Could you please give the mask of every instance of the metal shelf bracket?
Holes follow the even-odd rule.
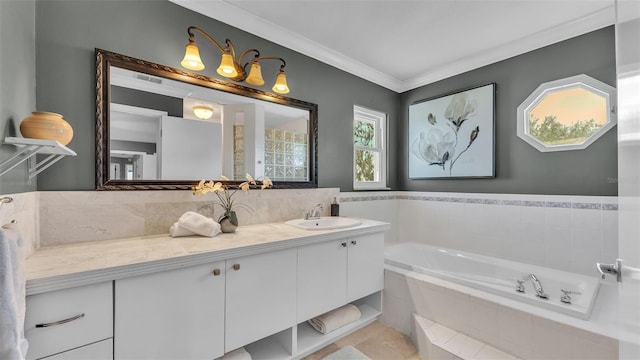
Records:
[[[1,176],[31,158],[38,154],[46,154],[50,155],[39,161],[29,161],[28,175],[30,180],[65,156],[76,156],[77,154],[72,150],[54,140],[46,140],[15,137],[5,137],[4,143],[16,146],[19,150],[8,159],[0,163],[0,176]]]

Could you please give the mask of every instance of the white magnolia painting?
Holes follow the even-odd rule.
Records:
[[[495,177],[494,158],[494,127],[495,111],[494,107],[495,83],[432,99],[421,101],[409,106],[409,178],[415,179],[426,178]]]

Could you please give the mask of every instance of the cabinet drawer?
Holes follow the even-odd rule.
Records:
[[[108,339],[68,351],[51,356],[42,360],[113,360],[113,339]]]
[[[25,335],[29,342],[28,359],[36,359],[113,337],[113,310],[112,281],[96,284],[28,296],[26,300]]]

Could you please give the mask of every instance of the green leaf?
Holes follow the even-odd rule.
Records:
[[[232,224],[236,226],[238,226],[238,222],[236,214],[236,212],[232,210],[228,212],[229,219]]]

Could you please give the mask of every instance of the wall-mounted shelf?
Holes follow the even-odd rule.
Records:
[[[29,167],[28,174],[30,179],[34,177],[41,172],[65,156],[76,156],[77,154],[72,150],[54,140],[46,140],[16,137],[5,137],[4,143],[16,146],[19,150],[11,157],[0,164],[0,177],[4,174],[22,163],[38,154],[50,155],[40,161],[33,161],[29,162]]]

